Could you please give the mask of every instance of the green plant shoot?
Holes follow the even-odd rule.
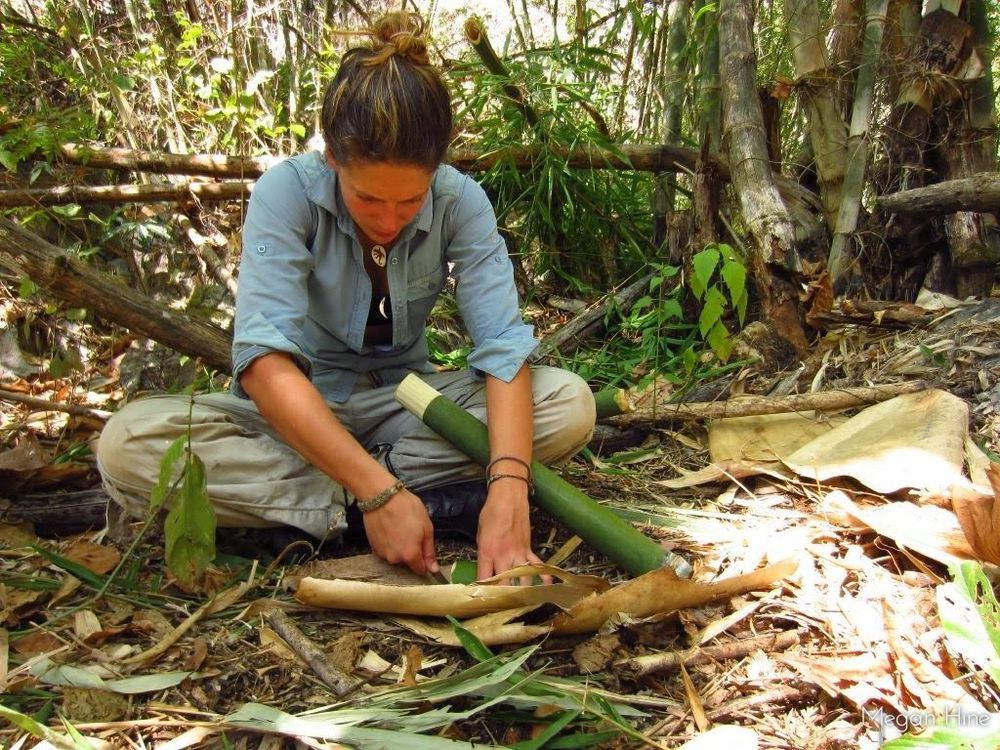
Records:
[[[699,333],[722,362],[727,362],[732,352],[732,342],[731,335],[723,320],[724,316],[729,309],[735,310],[740,328],[744,323],[747,309],[746,268],[743,261],[732,247],[726,244],[710,245],[693,257],[688,285],[694,295],[702,304],[698,322]]]

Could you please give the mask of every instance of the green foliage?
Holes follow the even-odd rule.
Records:
[[[939,612],[949,648],[964,660],[986,673],[994,683],[995,688],[1000,688],[1000,607],[990,583],[979,564],[974,562],[966,562],[950,568],[953,580],[938,587],[937,596]]]
[[[709,246],[694,256],[688,285],[695,298],[702,303],[698,321],[698,331],[719,359],[724,363],[729,360],[732,350],[731,335],[723,320],[727,310],[735,310],[740,327],[744,324],[748,300],[746,284],[747,272],[744,263],[731,246],[723,244]]]
[[[207,493],[207,478],[202,460],[191,451],[189,433],[176,438],[165,452],[160,463],[158,480],[150,494],[150,509],[153,514],[169,501],[171,506],[164,523],[166,565],[181,584],[188,589],[195,588],[201,576],[215,557],[215,537],[216,521],[213,507]],[[176,467],[183,460],[179,474]]]

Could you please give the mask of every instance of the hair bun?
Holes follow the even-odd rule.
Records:
[[[417,13],[400,11],[384,15],[375,22],[371,30],[372,44],[379,62],[383,61],[394,55],[399,55],[418,65],[429,65],[430,63],[424,36],[424,21]]]

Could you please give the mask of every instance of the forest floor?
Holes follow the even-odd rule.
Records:
[[[796,569],[774,584],[723,596],[707,604],[641,617],[614,615],[593,633],[533,635],[530,626],[547,626],[553,606],[505,614],[527,624],[491,657],[476,646],[459,648],[446,620],[304,607],[293,593],[301,575],[371,579],[383,573],[359,543],[269,551],[267,534],[219,532],[218,593],[183,593],[165,570],[160,532],[137,524],[56,535],[22,520],[26,498],[102,498],[87,445],[122,392],[118,362],[110,359],[86,377],[5,377],[3,388],[58,402],[74,401],[98,412],[81,416],[8,402],[2,405],[8,449],[0,458],[6,505],[0,523],[0,691],[3,705],[50,727],[20,722],[0,731],[6,748],[45,734],[51,747],[81,747],[76,731],[97,747],[334,747],[339,742],[375,747],[430,747],[447,740],[523,747],[650,747],[875,748],[932,715],[935,725],[980,724],[1000,707],[985,661],[958,647],[951,622],[975,620],[975,611],[961,610],[948,565],[978,558],[990,572],[990,539],[966,539],[948,494],[962,472],[978,481],[975,500],[992,519],[987,477],[974,444],[996,452],[1000,425],[1000,299],[943,311],[918,311],[919,323],[894,324],[891,311],[832,322],[809,361],[796,371],[765,374],[750,367],[719,384],[728,396],[820,391],[923,379],[932,389],[900,398],[842,442],[837,459],[854,467],[832,478],[775,458],[772,441],[835,429],[837,418],[802,414],[774,433],[769,419],[750,417],[739,423],[683,421],[646,428],[642,445],[613,454],[599,448],[560,470],[565,479],[636,523],[692,566],[694,582],[722,580],[791,559]],[[599,576],[617,587],[627,578],[621,569],[536,511],[536,550],[572,574]],[[439,553],[443,562],[471,557],[470,544],[442,540]],[[938,491],[919,490],[928,469],[945,472]],[[277,608],[302,632],[288,634],[267,614]],[[328,671],[350,680],[350,690],[338,701]],[[901,464],[890,457],[885,440],[901,451]],[[310,553],[304,563],[289,561],[294,551]],[[655,599],[670,585],[647,592]]]

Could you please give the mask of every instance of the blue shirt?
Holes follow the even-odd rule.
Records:
[[[373,371],[387,384],[398,382],[410,372],[434,372],[429,362],[425,328],[429,314],[449,276],[455,279],[456,303],[474,345],[468,360],[472,368],[509,382],[537,345],[531,326],[522,322],[511,262],[498,232],[494,211],[479,183],[446,165],[437,168],[422,209],[402,231],[388,255],[387,272],[392,308],[392,345],[366,346],[364,337],[373,284],[363,267],[362,249],[353,220],[343,204],[336,174],[319,151],[293,157],[269,169],[254,186],[244,226],[233,347],[234,391],[242,396],[238,377],[255,358],[271,352],[288,352],[327,400],[339,402],[347,400],[359,375]]]

